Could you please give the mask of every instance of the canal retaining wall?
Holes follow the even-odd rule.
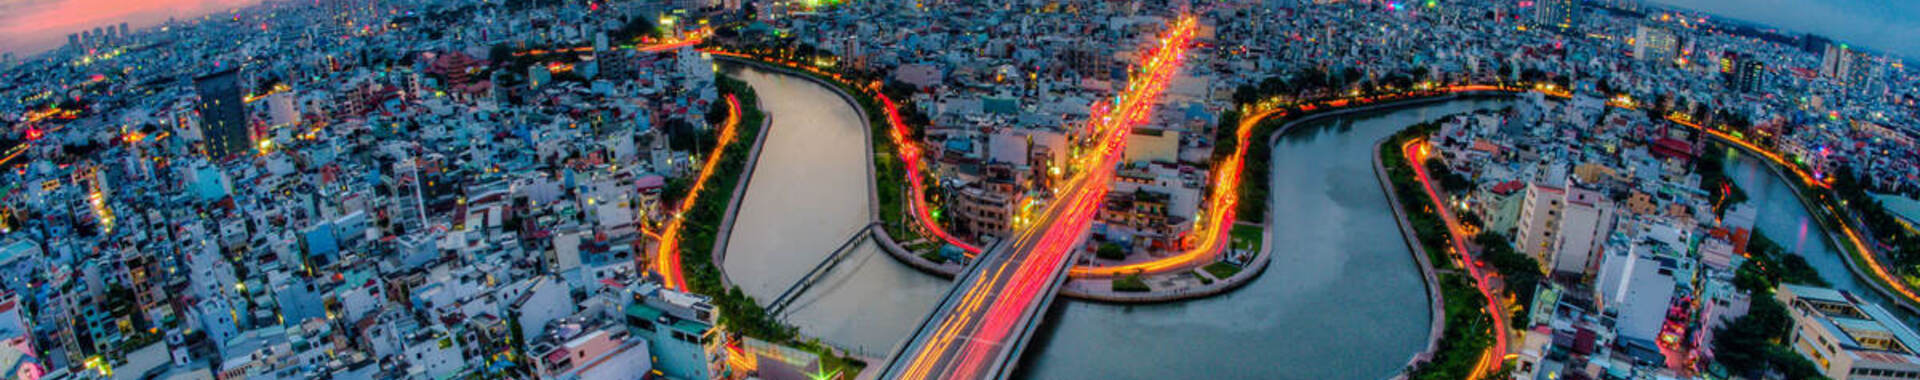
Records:
[[[723,289],[733,287],[732,283],[724,268],[725,252],[731,238],[731,234],[739,209],[756,170],[758,160],[772,123],[773,115],[764,112],[765,108],[760,98],[756,95],[754,107],[762,111],[762,120],[739,179],[735,185],[721,223],[717,229],[714,245],[710,253],[711,261],[720,275]],[[719,159],[717,156],[709,159]]]

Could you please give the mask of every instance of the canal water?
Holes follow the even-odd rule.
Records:
[[[1451,114],[1508,105],[1498,100],[1465,100],[1329,119],[1302,125],[1282,136],[1273,150],[1271,195],[1273,259],[1266,273],[1237,291],[1196,301],[1154,305],[1120,305],[1064,300],[1050,310],[1046,326],[1034,339],[1014,377],[1026,379],[1140,379],[1169,378],[1276,379],[1376,379],[1394,375],[1426,343],[1430,313],[1421,276],[1401,237],[1371,168],[1375,143],[1406,126]],[[771,301],[869,220],[865,144],[858,113],[826,88],[801,79],[755,69],[729,67],[726,71],[749,82],[774,120],[729,245],[725,267],[731,279],[762,302]],[[949,289],[949,281],[917,272],[866,243],[810,291],[796,300],[784,319],[800,327],[804,334],[875,357],[886,356]],[[1761,160],[1718,147],[1713,154],[1728,154],[1728,172],[1760,209],[1756,229],[1804,257],[1835,286],[1883,303],[1885,298],[1861,285],[1782,179],[1769,173]]]
[[[723,266],[730,279],[764,305],[775,299],[870,221],[867,142],[859,112],[826,87],[797,77],[745,67],[725,67],[726,72],[751,84],[772,121],[745,196],[739,208]],[[892,259],[871,242],[866,242],[793,303],[781,319],[798,326],[803,334],[870,356],[885,356],[929,311],[950,286],[947,280],[923,274]]]
[[[1509,103],[1497,101],[1457,101],[1391,111],[1359,114],[1301,125],[1281,137],[1273,149],[1271,195],[1273,257],[1265,273],[1239,290],[1196,301],[1154,305],[1120,305],[1074,301],[1062,302],[1025,356],[1018,378],[1045,379],[1381,379],[1397,373],[1427,343],[1430,313],[1424,281],[1405,243],[1372,168],[1375,145],[1384,138],[1412,124],[1470,110],[1495,108]]]
[[[1920,318],[1892,303],[1890,299],[1854,275],[1848,268],[1846,253],[1828,237],[1825,228],[1814,220],[1795,194],[1794,189],[1787,179],[1772,172],[1764,159],[1721,144],[1713,144],[1709,153],[1725,155],[1725,172],[1749,197],[1748,203],[1758,208],[1754,229],[1757,233],[1773,240],[1787,250],[1803,257],[1833,288],[1847,291],[1879,305],[1903,319],[1910,326],[1914,326]]]

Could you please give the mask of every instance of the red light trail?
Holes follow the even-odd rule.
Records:
[[[722,126],[718,142],[706,158],[699,173],[688,192],[659,235],[659,243],[653,255],[656,273],[660,274],[666,287],[684,291],[686,288],[679,249],[679,237],[685,216],[691,209],[707,184],[725,149],[735,138],[741,115],[740,104],[734,95],[728,94],[725,99],[728,105],[728,114]]]
[[[1491,274],[1482,270],[1476,265],[1463,265],[1474,280],[1476,287],[1486,299],[1486,310],[1494,322],[1493,333],[1495,342],[1481,358],[1472,375],[1467,379],[1479,379],[1486,373],[1498,370],[1503,363],[1508,341],[1506,316],[1504,304],[1490,287]],[[1414,170],[1423,190],[1447,226],[1448,233],[1452,236],[1451,241],[1456,254],[1462,255],[1463,262],[1471,262],[1465,242],[1467,237],[1464,231],[1441,199],[1430,179],[1423,163],[1427,157],[1427,150],[1424,144],[1420,144],[1421,140],[1412,140],[1402,145],[1401,150]]]
[[[930,208],[925,201],[925,184],[922,177],[920,149],[908,139],[912,132],[902,120],[892,99],[884,94],[876,92],[874,95],[882,102],[882,110],[889,125],[889,138],[894,142],[908,178],[911,192],[909,202],[909,210],[920,225],[926,230],[931,232],[943,241],[962,249],[970,256],[980,254],[981,248],[951,235],[932,218]]]
[[[1119,160],[1132,127],[1142,124],[1180,66],[1197,23],[1192,17],[1181,17],[1146,55],[1143,67],[1125,91],[1118,95],[1112,113],[1097,107],[1089,127],[1093,141],[1091,149],[1073,161],[1079,172],[1064,185],[1061,198],[1048,205],[1035,225],[1018,233],[1001,254],[981,256],[977,275],[963,278],[960,290],[962,297],[945,313],[936,312],[937,327],[903,352],[905,364],[896,377],[902,379],[966,379],[984,376],[1010,348],[1008,344],[1023,322],[1039,313],[1037,305],[1053,295],[1046,291],[1063,273],[1076,247],[1095,219],[1115,174],[1115,163]]]

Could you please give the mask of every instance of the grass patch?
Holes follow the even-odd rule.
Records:
[[[1233,244],[1233,248],[1253,252],[1259,252],[1263,241],[1262,236],[1266,229],[1256,226],[1240,225],[1236,225],[1230,230],[1230,234]]]
[[[1224,279],[1229,278],[1242,270],[1242,268],[1227,262],[1222,261],[1220,262],[1215,262],[1202,268],[1217,278]]]
[[[1109,242],[1100,244],[1096,251],[1096,257],[1107,260],[1124,260],[1128,254],[1119,244]]]
[[[1112,283],[1112,290],[1118,292],[1146,292],[1151,290],[1150,288],[1140,276],[1136,274],[1114,279]]]
[[[923,253],[919,255],[920,257],[936,264],[943,264],[947,262],[947,259],[936,251],[937,252],[929,252]]]

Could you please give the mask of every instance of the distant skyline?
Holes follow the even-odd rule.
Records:
[[[130,28],[137,29],[158,25],[170,18],[186,19],[253,4],[260,0],[0,0],[0,52],[9,52],[22,56],[40,53],[66,44],[66,35],[109,25],[116,26],[123,22],[129,23]]]
[[[1767,24],[1792,31],[1822,35],[1832,39],[1906,57],[1920,57],[1920,31],[1920,1],[1908,0],[1650,0],[1658,3],[1696,10],[1724,17]]]
[[[1797,32],[1814,33],[1838,40],[1906,57],[1920,57],[1920,28],[1920,1],[1890,0],[1649,0],[1657,3],[1692,9],[1725,17],[1768,24]],[[171,17],[185,19],[256,3],[260,0],[0,0],[0,52],[11,52],[21,56],[42,52],[65,44],[65,35],[128,21],[135,29],[159,24]]]

